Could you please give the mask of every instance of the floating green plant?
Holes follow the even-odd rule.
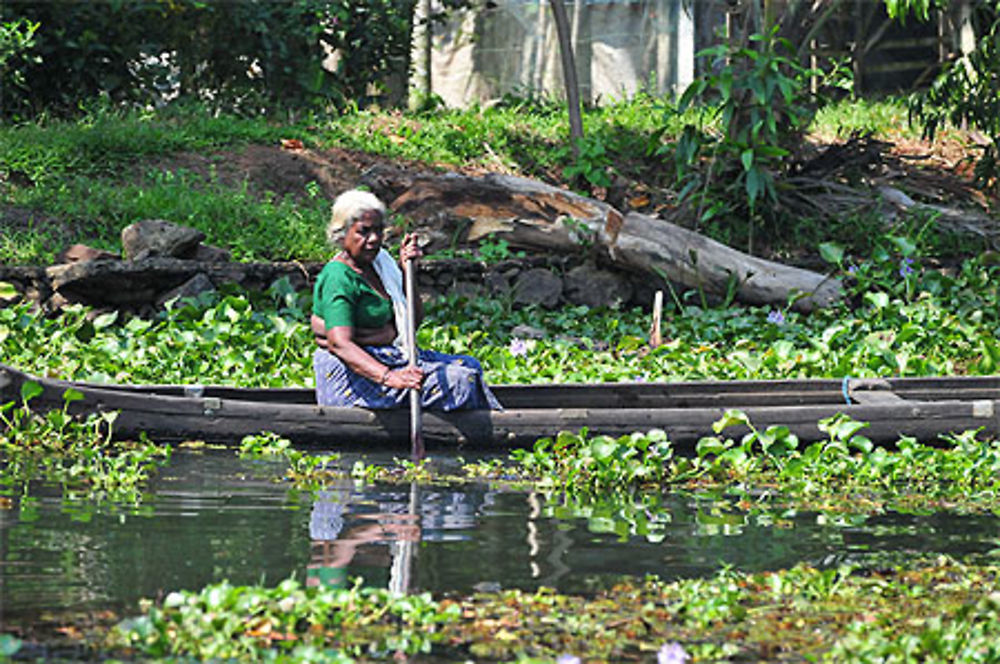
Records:
[[[623,581],[590,597],[560,594],[547,589],[530,592],[511,590],[437,599],[428,594],[400,595],[356,585],[350,588],[305,587],[291,578],[272,588],[215,583],[198,592],[172,592],[160,603],[145,603],[141,616],[124,621],[112,630],[104,646],[115,652],[134,652],[146,657],[191,657],[203,660],[276,661],[286,662],[384,660],[418,654],[455,660],[527,661],[782,661],[792,659],[845,662],[919,661],[946,662],[993,662],[1000,653],[1000,599],[994,589],[1000,577],[1000,568],[940,558],[916,560],[907,566],[813,568],[804,564],[790,569],[749,574],[725,568],[710,578],[666,582],[654,577]]]
[[[30,402],[42,389],[37,383],[27,382],[22,387],[21,402],[0,404],[0,485],[4,494],[24,500],[30,496],[29,486],[32,481],[59,483],[66,498],[91,504],[136,505],[141,502],[143,488],[153,470],[169,461],[171,450],[170,446],[153,444],[143,437],[139,441],[113,442],[110,438],[116,413],[93,413],[82,418],[69,415],[68,406],[83,396],[78,392],[69,388],[63,395],[65,404],[62,409],[36,413],[30,407]]]

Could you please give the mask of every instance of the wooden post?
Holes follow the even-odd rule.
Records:
[[[661,322],[663,299],[663,291],[659,290],[655,292],[652,316],[653,315],[650,341],[649,343],[651,347],[656,348],[662,344]]]

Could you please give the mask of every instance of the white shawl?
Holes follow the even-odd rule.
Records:
[[[403,275],[397,263],[385,249],[381,249],[373,262],[373,266],[392,301],[395,323],[398,335],[392,343],[406,354],[407,306],[403,283]]]

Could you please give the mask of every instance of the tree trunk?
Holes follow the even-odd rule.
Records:
[[[741,302],[784,307],[790,303],[794,309],[805,312],[831,305],[842,296],[840,281],[824,275],[750,256],[669,221],[633,212],[624,215],[608,204],[532,180],[511,176],[491,174],[483,177],[427,175],[394,180],[392,172],[369,173],[365,183],[390,203],[393,211],[417,220],[449,216],[471,221],[463,239],[470,242],[492,234],[515,246],[533,250],[569,254],[596,250],[615,267],[646,275],[656,283],[665,279],[721,298],[731,291]]]
[[[565,89],[567,101],[571,141],[574,156],[578,154],[578,142],[583,136],[582,122],[578,83],[569,24],[564,5],[562,0],[550,0],[550,5],[552,10],[559,42]]]

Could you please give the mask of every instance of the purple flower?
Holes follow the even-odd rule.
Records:
[[[569,654],[561,654],[556,660],[556,664],[581,664],[581,660],[579,657]]]
[[[915,271],[912,266],[914,262],[912,258],[904,258],[901,262],[900,266],[899,271],[900,276],[905,277],[911,274]]]
[[[767,321],[775,325],[781,325],[785,323],[785,318],[782,312],[778,310],[772,310],[767,317]]]
[[[849,274],[856,274],[858,271],[858,266],[854,265],[850,265],[847,270]]]
[[[671,642],[663,645],[657,653],[657,664],[684,664],[690,657],[679,643],[675,642]]]
[[[511,341],[508,349],[511,355],[517,357],[526,355],[528,351],[528,346],[525,340],[515,338]]]

